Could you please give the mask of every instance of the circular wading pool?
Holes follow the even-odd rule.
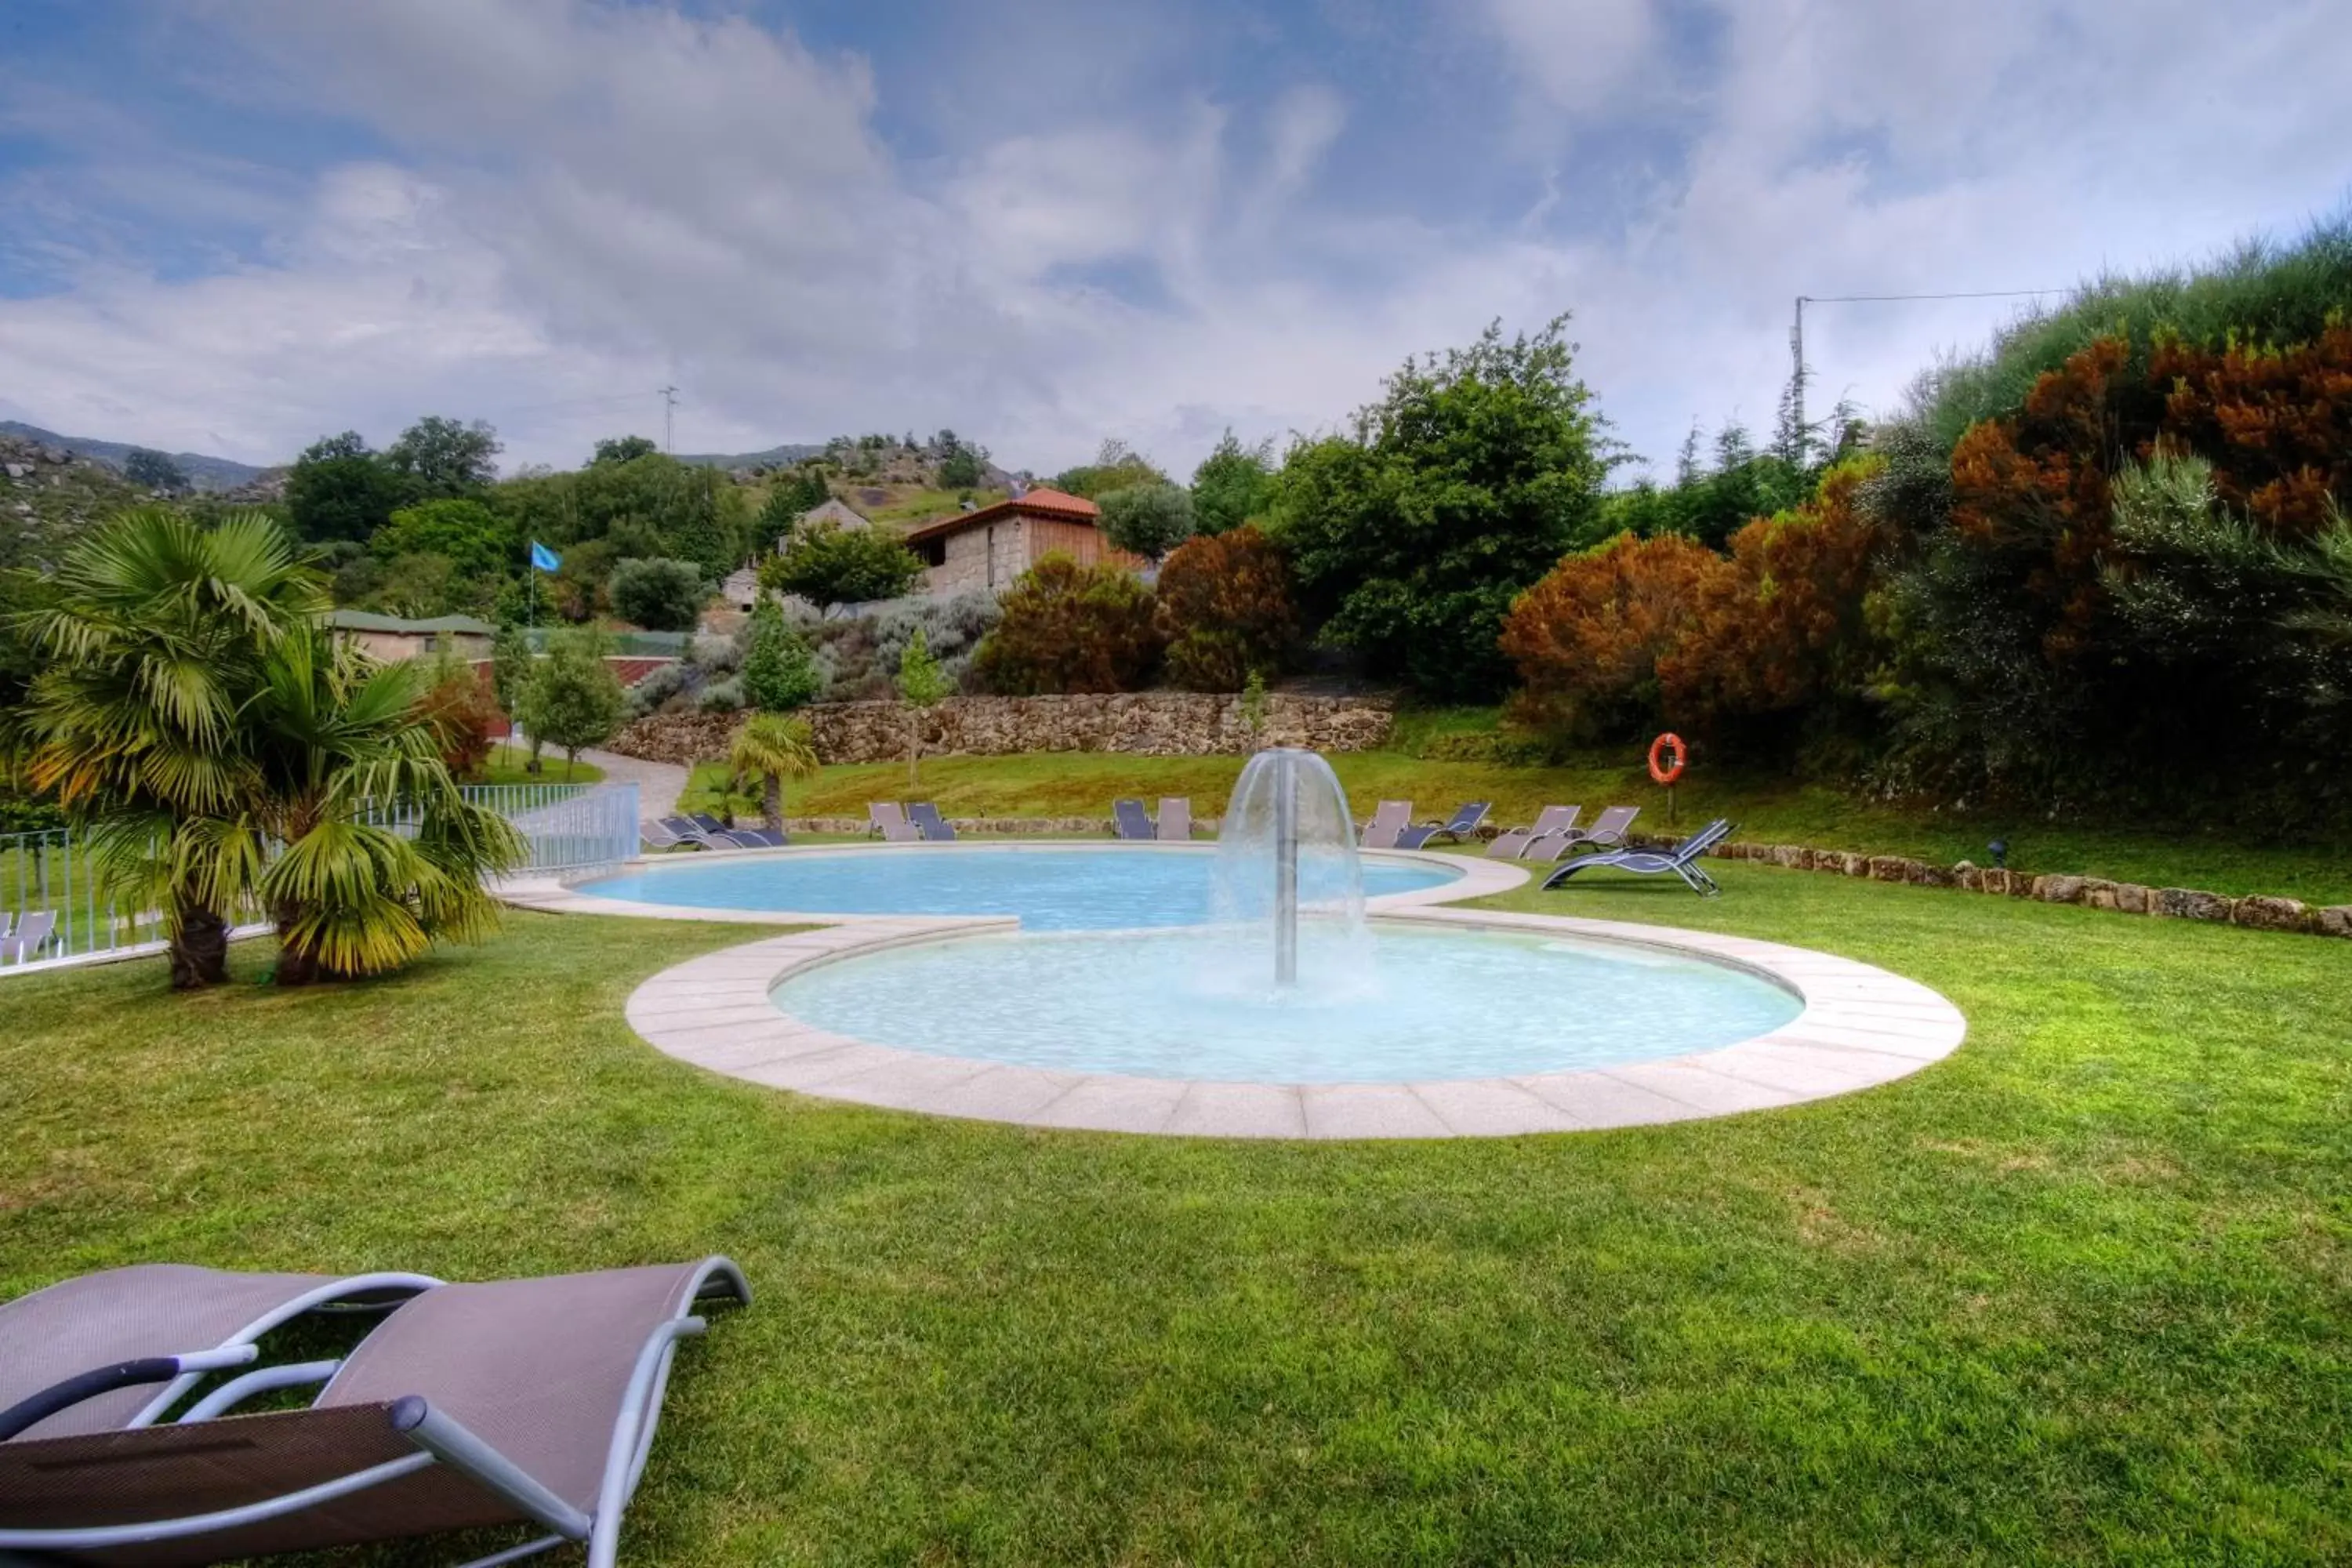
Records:
[[[1132,934],[994,934],[887,950],[809,968],[775,987],[772,999],[783,1014],[824,1031],[878,1046],[1066,1072],[1277,1084],[1402,1082],[1496,1078],[1588,1069],[1713,1050],[1780,1028],[1802,1010],[1793,992],[1759,975],[1698,956],[1597,941],[1379,925],[1353,935],[1308,921],[1301,935],[1300,983],[1276,988],[1251,944],[1212,929]]]

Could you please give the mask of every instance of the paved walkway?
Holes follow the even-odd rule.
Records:
[[[639,786],[639,817],[649,822],[676,814],[677,803],[689,780],[689,770],[677,765],[629,757],[598,750],[583,751],[580,757],[601,769],[608,782],[633,782]]]

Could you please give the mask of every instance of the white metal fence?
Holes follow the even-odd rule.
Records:
[[[163,940],[162,919],[156,910],[123,910],[103,894],[83,843],[70,830],[0,835],[0,973],[89,954],[144,948]],[[580,871],[619,863],[638,853],[638,791],[635,783],[594,784],[469,785],[461,792],[469,802],[496,811],[521,831],[527,847],[526,871]],[[412,832],[423,815],[420,807],[379,809],[369,820]]]

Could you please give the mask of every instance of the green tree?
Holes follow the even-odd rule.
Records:
[[[432,499],[398,510],[369,542],[371,552],[384,562],[404,554],[432,554],[447,559],[458,575],[473,586],[494,586],[510,572],[519,549],[508,524],[481,501],[469,499]]]
[[[1351,435],[1294,443],[1278,480],[1269,531],[1287,552],[1294,579],[1308,609],[1325,614],[1324,638],[1360,650],[1375,675],[1403,679],[1423,693],[1452,700],[1488,700],[1507,688],[1511,673],[1496,643],[1515,595],[1542,576],[1591,522],[1613,454],[1585,385],[1575,377],[1564,315],[1534,335],[1505,340],[1494,325],[1469,347],[1409,361],[1390,379],[1383,401],[1359,410]]]
[[[144,489],[177,494],[191,489],[187,476],[175,460],[165,453],[143,447],[132,447],[125,457],[124,474],[129,482]]]
[[[316,441],[299,457],[288,475],[284,499],[289,520],[299,537],[312,543],[342,540],[364,542],[389,521],[392,513],[416,496],[409,479],[372,450],[356,432],[349,431]]]
[[[503,449],[493,427],[478,419],[469,425],[439,416],[427,416],[407,429],[385,452],[384,460],[392,469],[407,479],[416,494],[425,497],[458,497],[478,494],[496,480],[496,456]]]
[[[872,528],[845,529],[828,523],[803,530],[790,540],[782,552],[763,562],[759,572],[762,587],[796,595],[821,606],[896,598],[905,593],[922,571],[922,563],[905,545]]]
[[[637,458],[656,454],[659,448],[648,437],[633,436],[599,439],[594,444],[592,466],[601,466],[632,461]]]
[[[1274,450],[1270,438],[1253,447],[1244,447],[1228,426],[1214,449],[1196,468],[1192,484],[1194,531],[1204,536],[1224,533],[1259,516],[1265,510],[1272,494]]]
[[[457,611],[471,601],[474,584],[460,577],[449,558],[441,555],[411,552],[381,563],[368,597],[372,606],[384,613],[409,618],[427,618]]]
[[[175,989],[225,982],[228,921],[264,910],[280,923],[282,980],[376,972],[404,963],[435,935],[477,933],[494,913],[478,878],[513,863],[520,843],[500,819],[464,805],[439,758],[440,733],[417,713],[424,667],[380,666],[337,644],[320,624],[325,587],[272,519],[236,513],[207,531],[168,511],[142,509],[120,516],[75,548],[58,574],[56,601],[33,626],[46,664],[28,694],[22,724],[35,787],[52,792],[85,831],[103,885],[118,900],[163,910]],[[383,806],[414,816],[413,837],[371,825],[367,813]]]
[[[773,598],[763,593],[752,611],[748,630],[748,647],[739,677],[748,704],[767,712],[783,712],[803,706],[817,696],[823,679],[808,644],[792,628]]]
[[[918,786],[921,736],[921,715],[953,693],[954,683],[931,654],[924,630],[918,626],[901,656],[896,685],[908,713],[909,753],[909,786]]]
[[[750,719],[736,734],[730,753],[730,763],[739,778],[759,780],[765,826],[781,832],[783,823],[783,781],[814,778],[820,768],[807,721],[765,711]]]
[[[619,730],[625,708],[625,692],[606,660],[604,638],[592,631],[561,632],[551,638],[549,656],[538,663],[523,693],[519,718],[535,744],[552,744],[566,752],[566,780],[571,777],[579,752],[602,744]]]
[[[1166,482],[1125,487],[1100,496],[1102,531],[1113,545],[1130,553],[1156,561],[1192,535],[1194,526],[1192,496],[1186,489]]]
[[[1170,478],[1117,437],[1104,440],[1093,463],[1066,469],[1054,478],[1052,487],[1072,495],[1097,500],[1112,490],[1141,484],[1166,484]]]
[[[668,631],[689,630],[695,626],[709,592],[700,568],[691,561],[656,558],[623,560],[613,570],[608,587],[614,613],[647,629]]]
[[[955,441],[951,432],[941,431],[941,438],[950,444],[944,447],[937,470],[938,482],[943,488],[950,489],[966,489],[979,487],[984,478],[985,451]]]
[[[510,719],[515,715],[536,659],[523,627],[510,623],[501,626],[492,646],[492,691],[500,709]]]

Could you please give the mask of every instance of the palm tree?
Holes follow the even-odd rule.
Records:
[[[768,828],[781,831],[782,825],[782,780],[814,777],[820,764],[814,751],[811,728],[804,720],[764,712],[751,719],[737,734],[729,759],[738,776],[758,777],[761,782],[763,822]]]
[[[337,642],[321,623],[315,577],[290,564],[291,548],[268,519],[237,519],[236,539],[221,550],[168,513],[121,518],[75,552],[66,605],[37,627],[52,658],[75,647],[97,657],[43,671],[29,701],[36,784],[52,785],[87,827],[93,859],[112,892],[164,907],[173,951],[173,984],[184,987],[224,980],[226,918],[266,912],[280,931],[279,984],[380,973],[413,960],[433,937],[478,935],[496,916],[481,878],[519,863],[522,840],[504,820],[466,803],[442,758],[442,735],[420,707],[427,673],[417,665],[383,666]],[[287,574],[268,593],[273,562]]]
[[[228,814],[256,784],[254,767],[234,741],[242,708],[274,643],[328,607],[324,580],[300,564],[280,528],[262,513],[233,514],[208,532],[165,509],[140,509],[124,514],[73,548],[54,580],[52,605],[30,618],[29,639],[44,661],[16,721],[34,788],[52,791],[75,818],[100,825],[95,844],[125,882],[144,884],[164,913],[173,987],[186,989],[226,981],[226,906],[211,900],[198,879],[142,877],[134,868],[162,863],[166,847],[200,821]]]

